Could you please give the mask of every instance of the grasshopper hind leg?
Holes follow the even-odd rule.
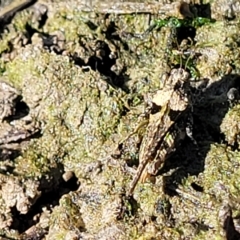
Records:
[[[138,167],[137,172],[132,181],[130,184],[130,186],[128,194],[129,196],[133,196],[132,195],[135,189],[138,182],[143,182],[147,179],[149,175],[147,171],[146,170],[146,166],[148,162],[142,162]]]

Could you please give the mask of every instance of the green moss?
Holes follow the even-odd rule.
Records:
[[[184,27],[193,27],[195,28],[200,27],[204,25],[208,25],[216,22],[217,21],[206,18],[200,17],[196,17],[192,19],[184,18],[186,19],[179,19],[175,17],[170,17],[166,19],[163,19],[155,20],[155,23],[154,23],[157,28],[161,28],[165,26],[177,28]]]
[[[124,33],[144,33],[149,26],[146,15],[110,15],[109,19],[116,25],[120,40],[110,40],[106,32],[109,23],[102,15],[81,13],[71,7],[67,8],[57,8],[49,13],[49,18],[41,31],[51,35],[57,30],[62,30],[66,40],[66,49],[72,56],[75,52],[78,57],[87,61],[95,53],[93,49],[97,41],[104,41],[112,51],[116,53],[118,60],[115,65],[120,69],[124,66],[127,70],[124,74],[125,86],[117,86],[111,85],[106,81],[107,77],[94,70],[84,70],[73,62],[68,56],[58,55],[30,44],[18,50],[16,57],[10,61],[3,61],[0,70],[12,84],[22,90],[23,100],[30,108],[30,114],[41,123],[42,136],[31,141],[18,158],[14,159],[11,166],[15,175],[22,179],[35,179],[40,180],[49,179],[49,185],[57,183],[64,170],[72,170],[79,179],[81,190],[63,196],[60,200],[59,206],[54,207],[51,217],[49,239],[64,239],[71,230],[70,225],[77,231],[81,230],[94,235],[110,226],[120,226],[121,231],[127,235],[125,239],[150,239],[157,236],[162,239],[193,239],[220,238],[218,234],[218,212],[223,201],[229,198],[236,207],[239,194],[239,164],[240,154],[227,146],[238,143],[238,128],[232,136],[229,126],[238,126],[239,104],[235,105],[226,115],[220,128],[225,135],[228,144],[203,141],[200,152],[207,150],[204,157],[204,168],[197,175],[185,174],[185,168],[189,163],[183,158],[177,169],[172,168],[156,177],[156,183],[138,184],[132,201],[125,201],[121,197],[128,189],[134,174],[132,170],[133,166],[127,163],[137,161],[139,140],[137,134],[123,143],[122,149],[118,150],[118,143],[127,137],[139,124],[139,117],[146,108],[145,100],[149,99],[154,92],[163,86],[162,75],[181,62],[194,75],[216,81],[229,70],[229,66],[233,66],[232,73],[237,75],[240,71],[239,58],[239,45],[237,39],[240,25],[218,21],[210,24],[207,19],[193,19],[192,22],[171,18],[160,22],[161,31],[154,31],[144,38],[124,38]],[[197,53],[201,53],[201,57],[195,56],[191,59],[172,55],[176,49],[173,43],[176,39],[171,34],[171,26],[177,27],[186,26],[197,27],[195,39],[196,44],[188,44],[187,49]],[[8,44],[18,31],[24,34],[27,17],[17,17],[9,34],[5,34],[0,46],[0,53],[11,51]],[[166,179],[171,179],[177,188],[175,196],[169,196],[163,190]],[[156,210],[159,201],[166,198],[170,214]],[[106,212],[105,207],[116,203],[115,199],[119,200],[118,206],[109,212],[109,219],[102,218]],[[192,183],[196,183],[203,187],[202,193],[192,189]],[[197,168],[197,160],[192,158],[192,168]],[[239,210],[233,208],[234,217]],[[90,28],[90,22],[97,28]],[[113,158],[115,152],[117,157]]]

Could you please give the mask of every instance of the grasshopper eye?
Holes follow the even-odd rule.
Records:
[[[182,81],[186,81],[190,78],[190,74],[185,70],[184,69],[180,69],[181,73],[180,71],[181,75],[181,79]]]

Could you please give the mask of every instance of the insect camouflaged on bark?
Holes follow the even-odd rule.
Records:
[[[140,147],[139,156],[139,165],[136,173],[130,185],[129,195],[132,195],[136,186],[139,181],[144,182],[150,175],[156,175],[159,169],[164,162],[175,149],[180,140],[185,137],[186,117],[190,106],[189,81],[189,74],[184,69],[178,68],[180,69],[173,69],[162,90],[159,90],[154,97],[152,101],[155,105],[159,106],[160,111],[150,115],[148,126]]]

